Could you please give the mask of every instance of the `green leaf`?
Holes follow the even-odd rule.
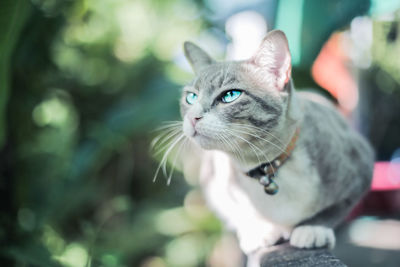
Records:
[[[4,145],[6,133],[6,110],[9,92],[10,90],[10,80],[11,58],[19,36],[27,18],[30,12],[31,5],[28,0],[2,0],[0,3],[0,77],[0,149]]]

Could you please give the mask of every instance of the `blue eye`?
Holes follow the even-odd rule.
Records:
[[[186,102],[191,105],[194,104],[194,103],[197,99],[197,95],[194,93],[188,93],[186,97]]]
[[[232,102],[238,98],[241,94],[242,92],[238,90],[231,90],[226,92],[222,95],[221,100],[224,103],[228,103]]]

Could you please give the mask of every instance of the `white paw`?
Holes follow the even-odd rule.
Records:
[[[290,244],[295,247],[302,248],[318,248],[326,246],[331,249],[335,246],[335,236],[333,230],[330,228],[322,226],[315,226],[305,225],[303,226],[299,226],[294,229],[291,235],[290,240]]]
[[[248,255],[262,248],[271,246],[275,244],[282,237],[282,233],[278,230],[260,229],[249,228],[245,231],[243,230],[238,233],[239,244],[243,252]]]

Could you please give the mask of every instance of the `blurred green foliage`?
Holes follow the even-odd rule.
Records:
[[[0,148],[3,146],[5,137],[6,127],[5,110],[8,98],[10,82],[9,80],[10,72],[10,62],[12,53],[18,39],[20,32],[24,25],[29,12],[30,7],[28,2],[23,0],[5,0],[0,3],[0,25],[3,25],[0,29]]]
[[[2,169],[0,190],[6,201],[2,204],[0,231],[2,266],[138,266],[143,263],[149,266],[201,266],[220,230],[219,224],[209,212],[196,204],[201,198],[195,188],[191,194],[183,178],[176,174],[171,187],[167,187],[161,177],[154,185],[151,180],[157,164],[150,155],[148,145],[154,134],[151,130],[159,126],[161,122],[178,118],[179,83],[191,75],[176,67],[172,61],[185,38],[196,35],[205,25],[195,14],[200,5],[192,1],[172,0],[164,1],[66,0],[20,0],[0,2],[2,30],[9,31],[1,35],[1,100],[2,116],[6,115],[7,134],[1,154]],[[7,99],[7,78],[11,72],[10,91]]]

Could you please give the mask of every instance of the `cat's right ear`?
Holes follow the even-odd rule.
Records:
[[[250,63],[254,65],[259,73],[258,77],[263,77],[269,79],[270,82],[274,80],[275,86],[279,91],[283,90],[286,83],[290,80],[291,76],[291,57],[288,44],[288,41],[285,34],[279,30],[275,30],[270,32],[269,32],[263,40],[258,50],[254,56],[250,59]]]
[[[199,47],[193,43],[188,41],[184,43],[184,52],[186,57],[190,63],[195,73],[199,73],[201,69],[215,62],[206,52]]]

